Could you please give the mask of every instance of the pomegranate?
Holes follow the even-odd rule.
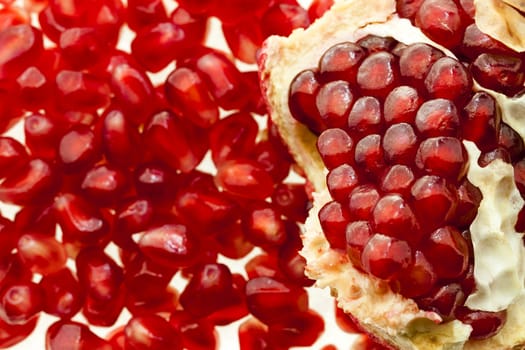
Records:
[[[523,125],[516,120],[525,110],[523,55],[525,45],[514,38],[525,22],[523,5],[483,4],[444,0],[358,2],[351,0],[340,0],[308,29],[295,31],[287,37],[272,37],[266,40],[258,57],[261,84],[272,118],[298,165],[302,166],[314,189],[314,203],[305,224],[302,254],[306,260],[306,273],[320,287],[329,287],[337,297],[338,303],[363,329],[386,346],[402,349],[445,349],[451,347],[470,349],[508,349],[525,346],[525,335],[522,325],[525,296],[524,276],[519,271],[524,259],[525,248],[518,222],[524,202],[519,190],[523,184],[518,162],[525,154],[512,158],[523,142]],[[512,27],[506,34],[496,24],[497,20],[507,23]],[[497,259],[496,239],[503,239],[501,254]],[[515,138],[502,136],[502,125],[513,134]],[[504,283],[502,275],[513,276]]]

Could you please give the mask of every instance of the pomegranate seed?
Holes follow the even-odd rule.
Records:
[[[271,35],[275,35],[288,36],[294,29],[301,28],[307,28],[310,24],[310,20],[307,11],[298,4],[276,3],[265,11],[261,19],[262,29],[264,37],[267,37]]]
[[[334,0],[313,0],[309,7],[308,8],[308,12],[309,18],[312,23],[318,18],[319,18],[327,11],[331,8],[334,2]]]
[[[29,66],[28,68],[22,71],[20,75],[16,78],[16,83],[14,87],[14,90],[17,96],[18,103],[26,109],[34,111],[47,107],[52,98],[52,84],[50,80],[46,75],[46,72],[41,71],[44,69],[35,66]]]
[[[99,138],[92,129],[84,125],[73,126],[67,133],[65,133],[59,141],[58,148],[58,155],[60,163],[63,165],[65,170],[71,172],[86,169],[93,165],[101,157],[101,144]]]
[[[321,133],[326,127],[319,114],[316,107],[316,96],[319,89],[320,85],[315,73],[311,70],[305,70],[295,76],[291,83],[289,93],[289,108],[293,117],[302,124],[306,125],[310,130],[317,134]]]
[[[106,336],[107,340],[110,344],[111,345],[113,350],[124,350],[125,348],[125,341],[124,326],[121,326],[111,332]]]
[[[23,281],[11,285],[5,286],[0,294],[0,317],[2,321],[11,325],[21,325],[26,324],[34,318],[38,316],[43,307],[44,302],[42,289],[39,285],[32,282],[21,282]]]
[[[177,310],[171,314],[169,322],[182,334],[182,341],[185,348],[197,350],[203,350],[215,348],[218,342],[216,332],[213,324],[205,319],[196,319],[184,310]]]
[[[350,112],[348,115],[347,126],[350,130],[351,135],[366,136],[370,134],[379,132],[382,120],[382,115],[380,103],[375,97],[368,96],[357,99]]]
[[[267,324],[271,324],[282,321],[282,319],[295,312],[306,312],[308,309],[308,296],[304,288],[296,286],[268,277],[257,277],[248,281],[246,285],[246,299],[248,308],[252,315],[261,321]]]
[[[492,149],[496,146],[498,131],[500,128],[500,116],[494,98],[485,92],[476,92],[464,108],[465,113],[463,115],[462,125],[463,137],[468,140],[475,142],[478,147],[483,151],[487,151]]]
[[[413,259],[411,250],[407,242],[381,234],[375,233],[371,237],[363,249],[361,256],[361,263],[365,271],[381,279],[389,279],[394,277],[402,269],[406,268],[411,264]]]
[[[142,254],[135,252],[125,264],[124,269],[124,281],[126,285],[128,293],[132,293],[134,297],[143,301],[157,297],[166,291],[167,287],[175,272],[175,270],[167,269],[153,262]]]
[[[419,232],[420,230],[418,222],[413,211],[408,203],[399,194],[389,194],[380,198],[376,204],[372,212],[374,228],[376,232],[413,243],[419,242],[421,238]]]
[[[473,62],[481,53],[500,54],[504,55],[513,53],[513,51],[500,42],[481,31],[475,23],[473,23],[466,27],[460,49],[461,53],[468,57]]]
[[[157,315],[146,315],[144,316],[135,316],[130,319],[124,329],[125,339],[125,348],[128,349],[166,349],[183,350],[181,334],[167,321],[163,318]]]
[[[442,57],[437,60],[430,68],[424,82],[427,92],[434,98],[442,98],[461,102],[469,95],[472,88],[472,79],[470,75],[463,65],[455,59],[448,57]]]
[[[0,185],[0,199],[5,202],[21,205],[23,204],[44,202],[54,195],[56,188],[56,183],[59,177],[52,165],[41,159],[36,158],[30,160],[15,172],[8,175]]]
[[[437,277],[431,265],[421,251],[416,251],[414,254],[414,259],[411,265],[410,265],[399,273],[398,281],[394,282],[399,285],[399,292],[406,297],[413,298],[427,294],[433,288],[437,281]]]
[[[99,63],[104,56],[105,51],[107,52],[106,42],[101,38],[94,28],[76,27],[65,29],[60,35],[59,42],[60,51],[65,61],[74,69],[82,69],[91,67]]]
[[[102,164],[89,169],[86,173],[81,184],[81,190],[88,198],[101,204],[112,203],[124,193],[127,188],[128,182],[127,173],[117,168],[110,165]]]
[[[457,310],[455,314],[460,321],[471,326],[473,329],[469,339],[486,339],[498,333],[505,324],[507,319],[506,311],[494,312],[475,310],[469,310],[468,308],[462,307]]]
[[[24,130],[25,142],[30,151],[33,156],[52,161],[56,158],[56,151],[58,147],[58,141],[60,137],[61,129],[60,127],[54,119],[47,115],[41,114],[32,114],[24,117]]]
[[[517,132],[507,124],[503,122],[500,125],[498,137],[498,145],[504,149],[507,150],[513,162],[518,161],[522,156],[525,149],[525,145],[523,140]]]
[[[59,109],[66,110],[96,111],[97,109],[107,107],[110,102],[110,88],[106,81],[94,75],[79,71],[67,70],[63,70],[57,73],[56,78],[57,94],[56,99]]]
[[[0,242],[2,243],[0,247],[0,259],[3,259],[11,255],[11,253],[17,245],[20,235],[19,231],[17,226],[13,224],[13,222],[6,218],[0,215]],[[1,278],[0,281],[1,284]]]
[[[348,210],[351,217],[357,220],[367,220],[371,218],[372,213],[373,209],[378,201],[380,197],[379,193],[375,187],[372,184],[358,185],[350,194],[348,200]]]
[[[278,339],[279,346],[312,346],[317,340],[324,330],[325,327],[323,318],[318,314],[313,311],[306,312],[289,315],[280,322],[276,322],[269,325],[268,334],[270,339]]]
[[[40,285],[44,294],[44,301],[43,310],[47,313],[61,318],[62,319],[68,319],[74,316],[81,308],[83,304],[84,292],[81,288],[80,284],[69,269],[65,268],[44,276],[40,282]]]
[[[418,169],[422,170],[430,174],[436,175],[451,179],[460,179],[465,175],[467,154],[463,144],[457,138],[447,137],[437,137],[429,138],[421,142],[417,151],[415,159],[415,163]]]
[[[316,97],[316,107],[324,124],[331,128],[344,128],[347,123],[347,116],[354,101],[354,96],[348,82],[340,80],[337,80],[323,85],[319,90]]]
[[[268,8],[272,0],[255,0],[250,2],[249,4],[242,0],[227,0],[223,2],[222,1],[221,5],[216,7],[214,14],[224,23],[231,25],[241,25],[240,22],[251,16],[260,15],[262,11]]]
[[[64,267],[66,262],[67,257],[65,249],[60,242],[58,242],[55,238],[42,234],[35,233],[31,234],[23,234],[18,240],[17,249],[21,260],[27,268],[29,268],[32,272],[44,275],[56,272]]]
[[[267,326],[255,319],[251,318],[242,323],[239,327],[238,332],[240,350],[262,350],[270,348],[270,341],[268,333]]]
[[[282,279],[286,277],[282,273],[279,266],[279,262],[276,256],[264,253],[257,255],[248,261],[245,265],[245,270],[249,279],[253,279],[259,277],[267,277],[275,279]]]
[[[469,250],[468,245],[464,238],[458,230],[451,226],[447,226],[438,229],[432,232],[428,240],[425,244],[424,252],[427,259],[433,267],[436,274],[439,278],[456,278],[464,274],[467,270],[469,258]]]
[[[26,24],[30,22],[30,17],[29,13],[25,9],[15,6],[4,6],[0,11],[0,31],[10,27],[22,24]]]
[[[250,64],[256,63],[256,57],[257,51],[262,45],[264,39],[261,28],[257,19],[253,18],[249,18],[234,25],[228,25],[222,24],[222,30],[227,43],[234,56],[243,62]]]
[[[181,111],[182,114],[199,127],[210,127],[218,120],[219,116],[218,108],[201,76],[197,72],[185,67],[180,67],[173,71],[167,78],[165,85],[167,101]]]
[[[180,224],[166,224],[162,226],[151,228],[144,233],[139,242],[139,246],[143,254],[149,258],[154,262],[169,269],[175,269],[192,265],[196,260],[199,249],[199,243],[196,237],[192,236],[185,226]]]
[[[357,74],[357,84],[365,94],[372,94],[381,98],[384,98],[398,82],[398,71],[394,56],[387,52],[382,51],[373,53],[364,59],[360,65]]]
[[[34,57],[39,57],[43,49],[42,33],[37,29],[27,24],[21,24],[8,27],[0,31],[0,46],[3,52],[0,58],[0,79],[3,79],[17,76],[33,63]]]
[[[442,0],[423,0],[416,14],[415,21],[416,25],[432,40],[448,48],[453,48],[461,42],[464,25],[461,18],[458,7],[454,1],[450,0],[440,1]]]
[[[274,182],[270,175],[259,165],[255,162],[249,159],[236,159],[223,162],[217,170],[215,177],[215,181],[218,187],[229,193],[243,198],[256,199],[264,199],[270,196],[273,192]]]
[[[161,202],[168,198],[172,200],[177,188],[176,185],[177,181],[175,172],[161,163],[153,162],[149,163],[143,163],[136,168],[134,172],[134,181],[136,190],[138,194],[144,197]]]
[[[325,236],[332,248],[341,249],[345,249],[345,242],[344,231],[350,219],[349,211],[339,203],[334,201],[331,201],[324,205],[319,212],[318,216]]]
[[[256,245],[264,247],[274,246],[282,244],[286,238],[286,232],[285,223],[280,214],[281,213],[268,203],[264,202],[257,202],[244,213],[242,217],[242,228],[248,240]]]
[[[186,35],[188,42],[195,44],[203,44],[205,40],[207,32],[207,24],[208,18],[202,15],[191,13],[187,10],[186,5],[184,6],[180,6],[174,9],[170,16],[171,21],[175,24],[181,27],[184,31]]]
[[[382,143],[385,159],[391,163],[396,163],[409,165],[413,162],[418,146],[418,138],[414,130],[410,124],[404,123],[397,123],[392,125],[385,131]]]
[[[38,20],[44,34],[54,42],[58,44],[59,40],[60,34],[66,29],[64,25],[58,22],[55,14],[50,6],[46,6],[38,15]]]
[[[67,348],[73,350],[86,350],[90,349],[111,350],[112,348],[111,344],[95,335],[86,325],[71,321],[57,321],[48,328],[46,335],[46,349],[53,350],[57,350]]]
[[[178,118],[173,114],[167,111],[163,111],[153,115],[145,127],[144,131],[145,145],[153,154],[154,158],[158,159],[176,170],[180,170],[185,173],[192,171],[200,162],[204,156],[207,150],[207,145],[200,130]]]
[[[270,175],[273,180],[274,184],[282,182],[287,177],[290,172],[291,162],[288,153],[283,154],[275,143],[268,140],[262,140],[257,143],[252,151],[248,156],[256,161],[256,162],[264,171]]]
[[[0,136],[0,177],[3,178],[12,172],[14,172],[21,166],[26,162],[28,156],[25,148],[20,142],[13,138],[5,136]]]
[[[358,268],[363,268],[361,261],[361,256],[364,248],[370,238],[373,234],[372,228],[368,221],[353,221],[348,224],[345,231],[346,245],[346,251],[349,258],[354,266]]]
[[[306,191],[305,185],[301,184],[281,183],[276,186],[272,195],[272,204],[285,216],[290,220],[303,223],[306,219],[311,204]]]
[[[26,323],[21,325],[12,325],[7,323],[0,319],[0,328],[3,330],[0,334],[0,346],[4,348],[8,348],[15,345],[19,343],[25,339],[35,330],[38,320],[36,318]]]
[[[158,0],[151,1],[145,0],[132,0],[128,2],[126,9],[126,18],[128,26],[134,31],[138,31],[143,28],[153,25],[156,23],[164,22],[168,19],[165,7],[162,1]]]
[[[317,148],[322,158],[325,165],[328,169],[333,169],[340,165],[351,162],[354,143],[351,137],[342,129],[334,128],[336,129],[328,129],[321,133],[317,141]]]
[[[370,54],[382,51],[391,51],[396,46],[398,42],[394,38],[390,37],[386,37],[369,34],[358,40],[356,43],[361,47],[369,54]]]
[[[193,14],[211,14],[215,9],[218,3],[216,0],[180,0],[179,2],[180,6],[187,10],[189,12]]]
[[[111,164],[123,167],[131,167],[136,165],[141,161],[143,151],[141,147],[142,141],[138,130],[130,121],[122,111],[117,109],[110,109],[101,117],[101,128],[100,132],[102,141],[102,148],[105,156]]]
[[[305,276],[306,259],[298,252],[302,247],[302,242],[295,242],[292,240],[288,240],[279,248],[278,259],[278,264],[279,268],[286,277],[289,280],[301,286],[305,287],[312,286],[314,281]]]
[[[470,70],[474,78],[478,82],[483,86],[511,96],[516,94],[523,90],[523,85],[525,81],[525,65],[521,59],[515,57],[486,53],[482,53],[471,63]]]
[[[356,44],[349,42],[342,42],[344,43],[337,44],[328,49],[323,55],[319,61],[319,75],[323,81],[330,81],[340,79],[348,82],[353,86],[356,82],[357,72],[359,65],[365,56],[364,50]]]
[[[422,103],[422,100],[417,91],[417,90],[412,87],[403,85],[395,88],[387,95],[384,105],[384,119],[387,124],[402,123],[402,122],[409,123],[413,123],[415,119],[416,113]]]
[[[447,320],[451,319],[459,306],[463,304],[466,298],[464,293],[458,283],[451,283],[435,288],[426,296],[418,300],[418,304],[424,309],[433,311],[437,313]]]
[[[415,125],[420,134],[424,137],[451,136],[456,136],[459,128],[459,117],[458,112],[454,104],[449,100],[439,98],[430,100],[423,103],[417,112],[415,120]]]
[[[359,170],[363,171],[366,174],[373,176],[380,176],[386,165],[385,160],[384,152],[381,146],[381,136],[378,134],[371,134],[358,141],[355,147],[355,162]]]
[[[457,206],[455,210],[455,222],[458,227],[465,227],[469,226],[474,219],[477,214],[479,205],[483,197],[481,191],[475,186],[466,179],[460,185],[457,191],[458,199]]]
[[[396,11],[401,17],[406,18],[414,19],[415,16],[423,0],[397,0],[396,3]]]
[[[407,79],[416,86],[419,86],[425,78],[430,69],[437,60],[444,56],[444,53],[437,49],[425,43],[416,43],[409,46],[402,51],[399,60],[400,77]]]
[[[351,192],[359,183],[359,179],[357,174],[353,167],[347,164],[343,164],[329,171],[327,175],[326,182],[329,191],[333,199],[341,203],[345,203],[347,201],[348,197]]]
[[[237,222],[232,225],[230,225],[220,230],[215,238],[217,242],[218,247],[217,248],[219,253],[231,259],[239,259],[244,257],[250,253],[253,250],[254,246],[247,238],[242,229],[240,222]]]
[[[404,197],[410,192],[411,186],[415,178],[413,173],[411,169],[404,165],[396,164],[396,165],[389,167],[385,172],[381,180],[380,188],[383,192],[390,193],[399,193]]]
[[[451,184],[441,177],[430,175],[425,175],[415,181],[411,188],[412,206],[424,230],[429,231],[436,229],[440,225],[445,222],[449,222],[453,217],[458,201],[458,196],[456,191]]]

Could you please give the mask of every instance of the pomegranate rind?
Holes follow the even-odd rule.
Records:
[[[518,0],[474,0],[476,12],[475,17],[476,24],[480,30],[505,44],[509,47],[518,52],[525,52],[525,36],[522,34],[525,33],[525,2]]]
[[[325,184],[326,170],[316,149],[316,136],[292,117],[288,107],[288,88],[295,75],[301,71],[316,66],[320,54],[333,45],[345,41],[355,41],[366,34],[389,35],[404,43],[423,42],[430,43],[450,55],[449,51],[432,42],[406,20],[399,18],[395,13],[395,1],[369,0],[365,2],[350,0],[339,0],[329,11],[306,30],[298,29],[287,38],[274,36],[265,41],[258,58],[262,89],[273,119],[298,164],[303,167],[306,175],[316,191],[313,195],[314,205],[306,222],[303,238],[304,248],[301,253],[307,260],[307,275],[315,280],[318,287],[329,288],[338,301],[339,306],[352,315],[366,331],[399,349],[421,350],[454,349],[498,349],[505,350],[525,348],[525,296],[521,294],[508,309],[507,323],[496,336],[484,340],[468,341],[471,328],[458,321],[443,323],[437,314],[419,310],[414,301],[393,293],[387,284],[355,269],[345,254],[331,249],[321,229],[317,214],[321,207],[331,199]],[[503,110],[503,119],[516,128],[520,135],[525,136],[524,124],[515,113],[521,110],[525,104],[522,99],[510,99],[494,92]]]

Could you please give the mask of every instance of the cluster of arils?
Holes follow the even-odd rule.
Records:
[[[472,338],[481,339],[494,335],[506,321],[505,312],[489,312],[470,309],[463,304],[475,288],[473,273],[474,258],[469,230],[483,195],[466,177],[469,166],[469,156],[462,141],[472,141],[482,151],[477,163],[484,167],[496,158],[515,164],[517,185],[523,190],[521,159],[525,156],[523,141],[516,131],[502,121],[496,100],[489,93],[473,91],[473,74],[477,79],[477,60],[468,68],[459,60],[448,56],[439,49],[423,43],[403,44],[390,37],[368,35],[355,42],[344,42],[334,45],[323,53],[316,67],[302,71],[292,80],[289,91],[289,107],[293,117],[318,135],[317,148],[327,169],[326,184],[332,198],[319,212],[321,227],[332,248],[344,250],[356,268],[388,282],[393,290],[416,301],[422,309],[436,312],[445,320],[458,319],[473,326]],[[482,79],[486,86],[508,94],[523,89],[523,69],[502,74],[498,70],[506,67],[490,65]],[[426,16],[430,4],[439,3],[438,9],[449,1],[423,1],[417,16]],[[486,40],[476,43],[480,52],[486,48],[482,45],[505,47],[486,35]],[[501,78],[505,74],[514,76],[517,81]],[[433,18],[443,14],[432,8]]]
[[[265,112],[255,71],[240,71],[228,54],[205,46],[210,17],[219,18],[228,45],[237,59],[251,64],[263,39],[270,34],[288,34],[293,28],[304,27],[331,5],[331,1],[315,1],[307,11],[292,0],[179,1],[169,14],[165,3],[157,0],[128,0],[126,7],[118,0],[72,0],[26,1],[24,9],[2,0],[0,11],[0,121],[2,134],[18,122],[23,123],[24,143],[6,135],[0,136],[0,200],[20,207],[14,219],[0,218],[0,348],[18,343],[32,332],[42,311],[56,318],[46,334],[46,349],[214,349],[217,345],[216,327],[245,318],[239,328],[240,349],[277,349],[312,345],[323,331],[325,321],[309,307],[307,287],[314,283],[304,276],[305,260],[297,253],[301,246],[299,224],[304,222],[310,203],[304,183],[287,181],[293,163]],[[127,324],[102,338],[72,318],[82,315],[89,325],[112,327],[125,308],[132,314]],[[217,259],[243,259],[256,248],[260,250],[247,263],[243,274],[233,272]],[[120,32],[127,25],[133,35],[130,52],[117,49]],[[209,151],[217,173],[208,173],[197,168]],[[169,71],[165,80],[155,85],[149,77],[160,71]],[[170,284],[174,276],[189,281],[178,291]],[[119,258],[107,253],[107,246],[118,247]],[[350,321],[339,313],[338,321],[345,325]]]

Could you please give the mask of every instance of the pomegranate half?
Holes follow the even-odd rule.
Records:
[[[289,37],[273,36],[266,40],[258,57],[261,85],[272,117],[296,161],[302,167],[313,188],[314,205],[305,224],[303,238],[308,277],[315,279],[318,287],[329,288],[341,307],[368,333],[385,345],[397,349],[525,349],[525,249],[523,241],[523,193],[521,175],[525,129],[524,43],[522,34],[525,23],[523,3],[514,1],[437,1],[341,0],[308,28],[295,30]],[[490,45],[479,45],[467,35],[489,41]],[[503,65],[501,57],[510,57]]]

